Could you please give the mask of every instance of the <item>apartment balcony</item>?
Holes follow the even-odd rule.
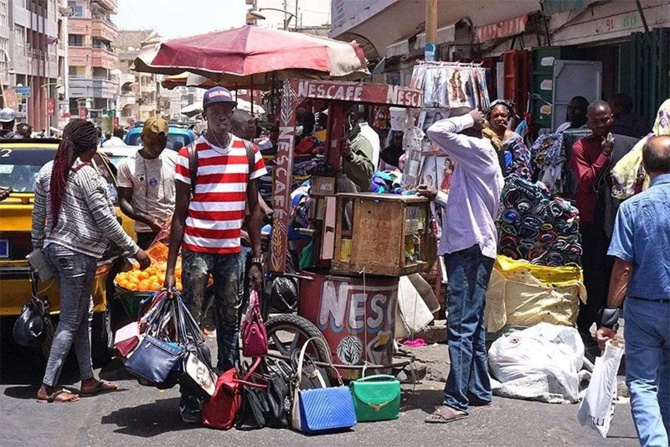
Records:
[[[100,5],[106,9],[112,14],[117,14],[118,10],[118,1],[116,0],[93,0],[93,3],[98,3],[96,4]]]
[[[97,19],[92,19],[92,36],[101,38],[107,41],[111,42],[115,41],[118,35],[118,30],[112,23],[105,20]]]
[[[103,78],[89,78],[74,76],[69,76],[69,83],[70,97],[75,98],[95,98],[112,99],[116,97],[118,90],[118,85],[116,82]]]
[[[92,28],[92,19],[88,18],[78,17],[71,17],[68,19],[67,30],[67,34],[80,35],[90,35]]]
[[[127,92],[129,93],[122,93],[119,97],[119,105],[118,107],[122,109],[127,106],[131,106],[136,104],[137,102],[135,93],[131,92]]]
[[[101,48],[87,47],[77,47],[69,46],[68,65],[73,66],[87,66],[104,68],[110,70],[114,68],[117,58],[114,53]]]

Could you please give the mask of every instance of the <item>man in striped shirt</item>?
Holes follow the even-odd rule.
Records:
[[[260,233],[262,214],[258,201],[258,178],[267,173],[260,153],[256,148],[230,133],[231,117],[236,104],[228,90],[222,87],[213,87],[206,92],[203,99],[203,112],[208,124],[207,132],[195,142],[197,162],[193,192],[188,148],[182,148],[178,155],[176,170],[176,206],[172,224],[165,287],[172,288],[175,283],[175,267],[180,246],[182,250],[182,280],[186,305],[197,320],[201,318],[203,300],[208,276],[212,274],[216,317],[218,353],[217,369],[220,373],[234,366],[237,352],[238,328],[237,308],[240,298],[239,260],[241,227],[245,218],[251,242],[252,258],[249,279],[254,287],[259,287],[262,280],[262,266]]]

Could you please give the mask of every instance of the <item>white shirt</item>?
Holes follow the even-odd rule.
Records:
[[[363,122],[359,123],[360,129],[360,135],[367,139],[372,147],[372,161],[375,171],[377,170],[379,162],[381,148],[379,136],[375,130],[370,127],[368,123]]]
[[[132,188],[133,209],[138,213],[150,218],[160,225],[164,224],[174,212],[175,206],[175,180],[177,152],[166,149],[156,159],[146,159],[140,155],[138,151],[123,161],[118,170],[118,187]],[[135,232],[152,232],[151,227],[141,222],[135,221]]]
[[[455,163],[451,185],[446,206],[446,216],[438,250],[439,254],[453,253],[478,244],[483,255],[495,259],[497,255],[497,232],[494,223],[498,208],[503,179],[496,152],[488,139],[475,138],[459,134],[463,130],[472,126],[474,122],[472,116],[467,115],[441,120],[433,124],[427,131],[428,136],[440,149],[451,157]]]

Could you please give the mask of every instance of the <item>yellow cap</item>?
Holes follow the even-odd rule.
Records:
[[[163,133],[167,134],[169,130],[169,126],[166,120],[162,118],[158,117],[151,117],[145,121],[142,132],[142,135],[146,135],[147,133],[151,133],[156,134]]]

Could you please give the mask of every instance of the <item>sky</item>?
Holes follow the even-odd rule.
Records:
[[[120,30],[141,30],[148,29],[155,30],[162,36],[169,39],[245,25],[246,11],[252,7],[245,4],[245,0],[118,0],[118,14],[111,18]],[[294,14],[296,1],[298,1],[299,13],[303,25],[319,25],[330,22],[330,0],[286,0],[286,9]],[[280,12],[267,10],[260,12],[268,19],[257,22],[265,26],[279,27],[284,14]],[[258,8],[269,7],[283,9],[284,0],[257,0]]]

